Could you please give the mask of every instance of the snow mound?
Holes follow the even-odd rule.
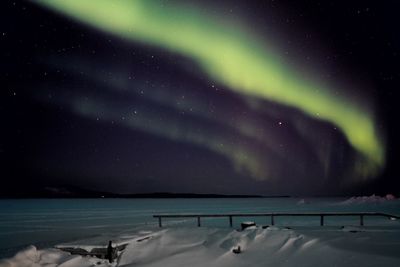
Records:
[[[309,204],[309,201],[305,199],[301,199],[295,204],[300,205]]]
[[[85,257],[74,255],[61,251],[57,249],[53,249],[37,250],[35,246],[30,246],[24,250],[23,250],[16,254],[13,258],[5,260],[0,261],[0,267],[67,267],[86,267],[97,266],[101,267],[112,266],[116,265],[111,265],[105,260],[89,257]]]
[[[117,261],[111,264],[105,260],[89,257],[76,256],[56,249],[37,250],[33,245],[15,255],[13,258],[0,262],[0,267],[56,267],[117,266],[132,267],[136,266],[171,267],[181,266],[200,267],[206,266],[217,267],[272,266],[298,267],[307,266],[335,266],[361,266],[366,267],[371,266],[400,266],[400,258],[398,254],[400,247],[400,231],[389,231],[383,230],[379,232],[370,231],[366,228],[356,228],[346,227],[342,229],[328,230],[320,228],[297,230],[285,229],[274,226],[269,228],[254,227],[241,231],[229,229],[199,227],[187,228],[167,228],[146,233],[146,238],[139,238],[131,239]],[[240,253],[234,253],[233,249],[240,247]]]
[[[388,233],[382,232],[372,234],[366,230],[360,231],[356,234],[346,233],[357,229],[339,229],[332,231],[314,229],[308,232],[301,232],[275,227],[263,229],[259,227],[240,231],[228,229],[193,228],[169,229],[162,234],[142,243],[131,243],[121,257],[119,262],[120,266],[160,266],[164,267],[187,266],[195,267],[200,266],[230,267],[255,266],[321,266],[321,262],[325,266],[400,266],[400,259],[395,255],[400,247],[399,233],[393,237],[393,232]],[[371,250],[375,245],[382,250],[382,256]],[[240,246],[242,253],[236,254],[231,251]],[[385,255],[391,250],[394,254]]]
[[[389,201],[397,200],[397,199],[394,195],[390,194],[387,194],[387,195],[383,197],[382,197],[374,194],[370,196],[366,196],[352,197],[342,202],[339,203],[342,204],[346,205],[355,204],[359,204],[370,203],[374,204],[377,203],[377,204]]]

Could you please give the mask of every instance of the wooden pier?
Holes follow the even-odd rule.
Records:
[[[119,252],[125,249],[128,244],[128,243],[121,244],[119,245],[113,246],[111,241],[110,240],[108,246],[96,247],[94,247],[89,251],[78,246],[55,246],[56,248],[74,255],[88,256],[95,257],[102,259],[108,259],[111,264],[118,256],[118,252]]]
[[[153,215],[153,217],[158,219],[158,223],[159,227],[162,227],[162,218],[197,218],[197,226],[200,227],[201,225],[201,218],[216,218],[225,217],[229,219],[229,223],[230,227],[233,227],[233,217],[265,217],[270,219],[270,224],[275,226],[275,217],[320,217],[320,226],[324,226],[325,221],[325,217],[341,217],[346,216],[348,217],[353,216],[359,217],[359,222],[360,226],[364,226],[364,217],[368,216],[381,217],[385,217],[389,219],[400,219],[400,216],[385,213],[373,212],[308,212],[304,212],[300,213],[292,212],[287,213],[275,212],[269,213],[247,213],[221,214],[165,214]]]

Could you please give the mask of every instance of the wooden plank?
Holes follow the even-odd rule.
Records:
[[[110,242],[108,247],[95,247],[88,251],[82,248],[76,247],[55,247],[63,251],[68,252],[72,255],[76,255],[87,256],[96,257],[102,259],[108,259],[110,263],[114,261],[118,256],[118,252],[124,250],[128,244],[122,244],[115,247],[114,248]]]

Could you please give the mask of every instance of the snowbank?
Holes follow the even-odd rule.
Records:
[[[396,198],[395,196],[391,194],[387,194],[385,197],[377,196],[374,194],[370,196],[366,196],[352,197],[340,203],[341,204],[346,204],[344,205],[351,204],[355,204],[374,203],[383,203],[383,202],[396,200]]]
[[[131,239],[125,250],[120,256],[117,262],[110,265],[107,261],[89,257],[74,256],[56,249],[38,250],[32,246],[14,256],[13,258],[0,262],[0,267],[11,266],[25,267],[24,266],[46,267],[57,266],[69,267],[86,266],[160,266],[165,267],[188,266],[192,267],[215,266],[225,267],[260,266],[343,266],[367,266],[400,266],[400,231],[393,230],[370,230],[365,227],[359,229],[347,228],[314,228],[293,230],[275,227],[269,227],[265,229],[258,227],[251,227],[243,231],[202,227],[200,228],[179,228],[157,229],[147,234],[145,238],[143,236]],[[231,251],[240,245],[242,253],[236,254]]]
[[[70,255],[69,253],[63,252],[57,249],[53,249],[37,250],[35,246],[31,246],[16,254],[13,258],[6,260],[0,261],[0,266],[3,267],[57,267],[55,266],[64,267],[88,267],[97,266],[101,267],[110,266],[107,261],[95,258],[83,257],[75,255]]]

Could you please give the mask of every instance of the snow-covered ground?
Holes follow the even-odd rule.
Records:
[[[307,227],[290,229],[282,227],[271,226],[264,229],[260,227],[251,227],[243,231],[228,229],[205,227],[188,227],[154,228],[150,230],[126,233],[113,238],[116,243],[128,243],[127,247],[119,256],[118,260],[110,265],[106,260],[89,257],[75,256],[57,249],[48,249],[38,250],[32,245],[11,258],[0,262],[0,267],[11,266],[15,267],[42,266],[50,267],[55,266],[71,267],[86,266],[158,266],[166,267],[174,266],[218,266],[222,267],[247,266],[337,266],[377,266],[396,267],[400,266],[400,232],[398,228],[384,227]],[[80,241],[84,248],[90,249],[90,244],[102,243],[100,239],[90,239]],[[241,253],[236,254],[231,251],[240,245]],[[63,246],[77,246],[77,242]]]

